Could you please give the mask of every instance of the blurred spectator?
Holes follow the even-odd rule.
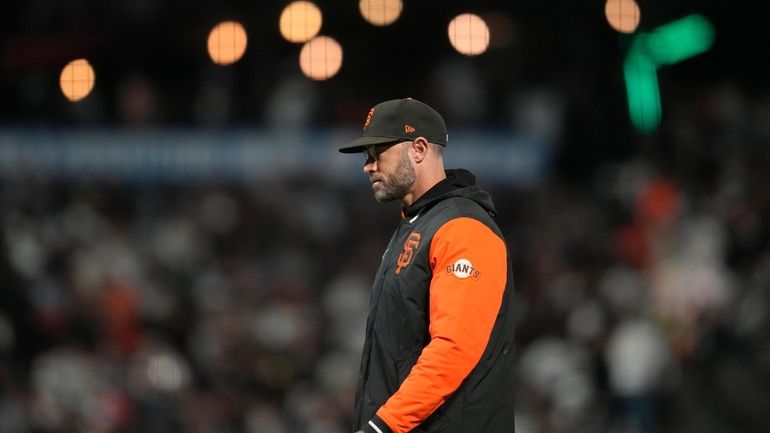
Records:
[[[660,332],[653,323],[645,319],[631,317],[624,320],[616,326],[608,340],[605,352],[611,392],[620,400],[622,417],[630,426],[630,431],[639,431],[647,433],[659,431],[656,414],[656,392],[662,384],[664,372],[670,360],[666,343]]]

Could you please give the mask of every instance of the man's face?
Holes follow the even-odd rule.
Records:
[[[368,148],[365,152],[366,161],[363,170],[369,175],[375,199],[382,203],[390,201],[403,199],[410,191],[416,179],[416,173],[409,160],[408,149],[404,144],[409,142],[394,143]]]

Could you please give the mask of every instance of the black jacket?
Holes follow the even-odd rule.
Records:
[[[475,176],[464,170],[448,170],[446,179],[436,185],[403,212],[403,219],[389,242],[373,284],[354,412],[354,430],[381,432],[501,433],[514,431],[513,410],[514,339],[513,298],[513,282],[510,260],[501,232],[492,219],[495,213],[490,195],[475,184]]]

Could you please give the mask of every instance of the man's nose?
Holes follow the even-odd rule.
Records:
[[[368,174],[373,172],[376,171],[376,160],[370,159],[371,160],[367,160],[363,166],[363,172]]]

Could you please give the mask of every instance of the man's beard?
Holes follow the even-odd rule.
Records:
[[[374,191],[374,197],[378,202],[383,203],[395,200],[400,200],[408,194],[416,179],[416,174],[414,169],[410,163],[408,156],[408,152],[402,148],[401,159],[393,175],[388,179],[382,179],[380,189]]]

